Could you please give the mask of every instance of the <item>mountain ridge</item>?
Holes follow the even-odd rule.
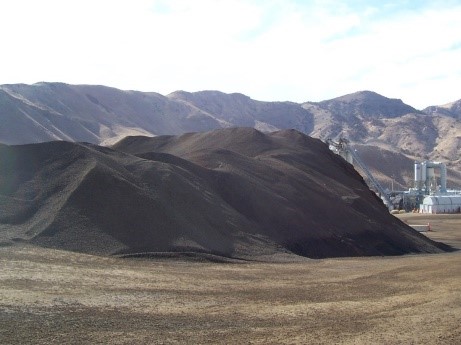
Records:
[[[335,113],[335,115],[340,115],[344,112],[349,113],[353,111],[360,116],[387,117],[385,118],[396,117],[411,113],[422,113],[422,112],[406,104],[400,99],[394,99],[385,97],[375,92],[367,90],[364,90],[341,96],[332,99],[319,102],[304,102],[318,105],[324,109],[329,110]]]
[[[155,136],[167,134],[171,135],[231,127],[252,127],[265,132],[270,132],[292,128],[319,139],[346,137],[354,145],[366,145],[378,148],[375,154],[382,154],[382,149],[403,154],[414,161],[428,159],[444,161],[449,165],[449,176],[455,176],[455,171],[461,169],[461,100],[452,102],[448,105],[428,107],[420,111],[396,99],[387,98],[372,91],[361,91],[319,102],[268,102],[258,101],[239,93],[228,94],[212,90],[195,92],[175,91],[166,96],[153,92],[125,91],[105,86],[91,85],[75,85],[43,82],[31,85],[21,84],[0,85],[0,143],[17,144],[55,140],[79,141],[105,145],[111,145],[124,137],[132,135]],[[398,182],[410,186],[412,181],[408,178]],[[461,180],[451,179],[453,185],[461,186]],[[384,181],[391,176],[385,175]]]

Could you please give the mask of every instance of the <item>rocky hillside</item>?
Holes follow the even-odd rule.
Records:
[[[310,135],[321,138],[333,138],[343,137],[347,138],[356,145],[367,145],[369,153],[362,158],[372,168],[378,166],[374,172],[385,185],[390,185],[390,180],[395,180],[395,176],[401,176],[396,180],[400,184],[407,187],[412,185],[412,171],[410,161],[431,159],[445,162],[449,168],[449,184],[453,187],[461,187],[461,182],[458,171],[461,171],[461,122],[456,116],[456,107],[461,101],[455,102],[449,107],[450,115],[439,112],[431,112],[427,109],[420,111],[404,104],[401,100],[389,99],[372,92],[366,91],[355,93],[319,103],[308,102],[301,105],[314,116],[314,128]],[[407,158],[408,165],[401,166],[402,159],[398,157],[399,153]],[[383,159],[390,156],[395,156],[395,160]],[[390,175],[384,172],[392,170],[396,170]]]
[[[459,120],[461,119],[461,100],[458,100],[458,101],[438,106],[431,106],[424,109],[423,112],[427,114],[434,115],[443,115],[452,117]]]
[[[328,137],[335,138],[339,136],[343,136],[356,143],[377,146],[389,150],[402,153],[412,158],[419,159],[436,159],[456,161],[461,153],[458,141],[461,134],[461,122],[450,116],[439,114],[431,114],[417,110],[405,104],[400,100],[389,99],[372,92],[365,91],[344,96],[331,100],[318,103],[304,103],[303,107],[311,112],[314,117],[314,129],[310,134],[315,137]]]
[[[377,175],[386,183],[393,178],[384,172],[390,170],[380,163],[382,155],[403,154],[409,161],[429,159],[444,161],[449,165],[449,186],[461,187],[461,180],[456,172],[461,170],[461,100],[442,106],[433,106],[420,111],[396,99],[390,99],[370,91],[363,91],[320,102],[308,102],[301,104],[289,102],[263,102],[254,100],[242,94],[227,94],[217,91],[206,91],[191,93],[180,91],[164,96],[159,94],[120,90],[103,86],[73,85],[58,83],[40,83],[32,85],[0,85],[0,142],[7,144],[35,143],[53,140],[82,141],[96,144],[109,145],[128,135],[143,135],[147,136],[168,135],[230,127],[251,127],[267,132],[291,128],[320,139],[347,137],[354,145],[368,145],[378,163]],[[393,174],[403,178],[397,182],[406,187],[411,185],[412,165],[402,167],[405,171]],[[365,162],[373,166],[376,164],[364,158]],[[398,167],[397,161],[389,164]]]
[[[222,121],[232,126],[248,127],[252,127],[266,132],[281,129],[295,129],[307,134],[313,130],[314,123],[312,114],[302,108],[299,104],[288,102],[262,102],[253,100],[247,96],[240,94],[226,94],[216,91],[205,91],[193,93],[179,91],[166,96],[170,99],[184,103],[202,110],[213,115]]]
[[[0,85],[0,142],[11,144],[34,143],[55,140],[82,141],[99,144],[110,144],[128,135],[148,135],[177,134],[194,131],[199,131],[236,126],[248,126],[270,131],[282,128],[293,128],[309,133],[313,125],[311,114],[295,103],[285,102],[259,102],[240,94],[225,94],[215,91],[192,94],[184,92],[175,92],[167,97],[156,93],[145,93],[133,91],[124,91],[103,86],[73,85],[58,83],[41,83],[32,85]]]

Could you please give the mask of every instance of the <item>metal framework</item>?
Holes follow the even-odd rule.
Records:
[[[364,172],[373,188],[379,193],[384,200],[384,202],[388,208],[392,208],[392,203],[387,192],[385,190],[381,185],[374,177],[363,161],[361,159],[356,150],[350,147],[348,139],[341,138],[336,142],[330,139],[327,140],[327,141],[331,149],[343,157],[348,162],[357,166]]]

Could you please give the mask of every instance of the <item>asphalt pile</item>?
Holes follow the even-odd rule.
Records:
[[[250,128],[230,128],[201,133],[190,133],[179,136],[128,137],[109,148],[86,143],[74,143],[61,141],[15,146],[0,145],[0,244],[7,245],[24,242],[49,247],[100,255],[171,257],[178,256],[207,256],[237,259],[276,261],[292,257],[319,258],[353,256],[396,255],[411,253],[438,253],[450,248],[426,238],[391,215],[381,201],[367,186],[352,166],[330,151],[326,144],[294,130],[285,130],[266,134]]]

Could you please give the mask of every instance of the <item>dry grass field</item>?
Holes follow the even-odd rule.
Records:
[[[218,263],[171,260],[144,260],[109,258],[28,246],[0,247],[0,344],[325,344],[461,344],[461,251],[445,254],[363,258],[311,260],[295,263]],[[411,224],[424,224],[430,221],[433,231],[427,235],[461,249],[461,216],[428,216],[408,214],[398,216]]]

